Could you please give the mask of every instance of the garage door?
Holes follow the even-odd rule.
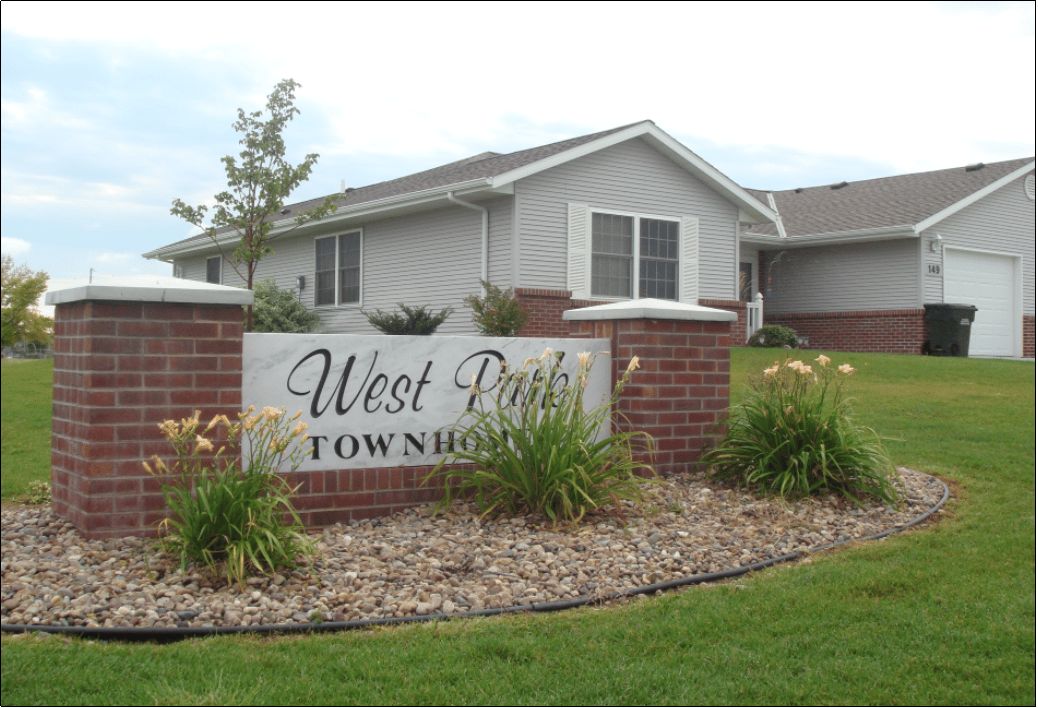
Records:
[[[1013,303],[1015,265],[1012,257],[947,249],[945,253],[945,303],[970,304],[978,308],[971,332],[969,352],[971,356],[1012,356],[1014,352],[1014,326],[1020,326],[1015,320]]]

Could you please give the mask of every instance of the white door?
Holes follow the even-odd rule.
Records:
[[[945,304],[968,304],[978,307],[971,331],[969,350],[970,356],[1012,356],[1014,352],[1014,327],[1020,327],[1020,321],[1014,316],[1015,266],[1013,257],[951,249],[946,249],[944,263],[945,267],[944,300]]]

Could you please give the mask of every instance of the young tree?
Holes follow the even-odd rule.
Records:
[[[266,109],[270,117],[264,121],[262,111],[247,113],[239,108],[235,130],[244,135],[239,142],[245,147],[240,154],[240,164],[232,155],[222,158],[227,176],[229,190],[217,194],[209,227],[205,225],[207,206],[191,207],[179,199],[174,199],[171,213],[202,229],[217,246],[224,260],[230,264],[251,291],[256,267],[262,258],[274,252],[270,245],[275,222],[282,213],[285,201],[296,187],[308,178],[319,155],[310,153],[297,167],[285,161],[286,149],[282,134],[286,124],[300,111],[294,107],[294,92],[300,85],[291,78],[279,82],[268,97]],[[275,234],[280,235],[323,217],[337,208],[337,202],[344,197],[336,195],[325,199],[322,204],[314,209],[295,214],[293,226]],[[235,232],[240,238],[236,248],[228,255],[217,236],[229,232]],[[247,329],[252,330],[252,307],[249,307]]]
[[[33,271],[26,265],[15,267],[12,258],[7,255],[2,255],[2,285],[0,285],[0,346],[11,346],[21,341],[44,344],[50,340],[53,323],[51,319],[43,316],[36,309],[36,303],[40,296],[46,289],[48,274],[43,271]]]

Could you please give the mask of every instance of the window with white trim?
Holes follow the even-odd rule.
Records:
[[[315,239],[315,285],[314,290],[315,306],[361,304],[362,233],[358,230],[335,236]]]
[[[222,258],[218,256],[216,257],[206,258],[206,282],[213,284],[221,284],[222,278]]]
[[[569,204],[569,243],[567,285],[577,299],[659,298],[696,304],[698,293],[698,219],[687,215],[678,218],[598,210],[582,204]]]
[[[630,298],[636,289],[639,298],[677,299],[678,236],[679,222],[644,217],[592,212],[591,297]]]

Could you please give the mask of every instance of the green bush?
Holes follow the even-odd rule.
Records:
[[[488,391],[479,391],[474,380],[471,394],[478,397],[479,409],[470,408],[453,427],[454,450],[436,466],[425,482],[437,479],[444,489],[444,496],[434,511],[445,509],[454,498],[472,499],[482,515],[529,513],[545,515],[554,523],[577,523],[586,513],[612,505],[616,513],[621,513],[620,500],[643,501],[643,478],[636,475],[638,469],[651,469],[634,459],[632,444],[638,437],[651,452],[652,440],[647,433],[619,432],[599,439],[599,433],[614,421],[613,407],[637,363],[636,356],[608,400],[589,412],[584,410],[583,393],[593,361],[589,353],[578,354],[580,365],[575,384],[559,387],[560,359],[548,349],[539,359],[527,359],[520,371],[504,369],[491,407],[483,406]],[[475,469],[443,469],[457,461],[475,463]]]
[[[377,308],[374,313],[368,312],[363,312],[369,323],[384,334],[391,335],[432,335],[454,310],[450,307],[445,308],[435,315],[428,312],[425,306],[414,308],[398,303],[403,313],[385,313]]]
[[[748,345],[752,347],[777,348],[785,347],[786,348],[795,349],[798,345],[797,336],[794,330],[786,327],[775,325],[765,325],[751,335],[748,341]],[[763,335],[763,342],[760,340]]]
[[[284,409],[266,408],[255,417],[251,406],[233,426],[225,416],[217,416],[200,432],[199,412],[179,424],[169,419],[159,426],[179,458],[170,469],[157,455],[143,465],[148,472],[167,480],[161,488],[172,515],[160,523],[159,546],[170,556],[179,558],[181,571],[191,562],[203,565],[216,577],[223,567],[228,583],[243,584],[247,576],[254,573],[271,574],[278,568],[295,566],[298,556],[311,557],[316,554],[289,499],[295,491],[277,473],[287,456],[294,472],[301,460],[301,444],[307,440],[304,423],[289,427],[300,415],[287,419]],[[219,435],[221,427],[226,431],[225,445],[216,450],[208,435]],[[239,451],[243,451],[244,467],[239,463]]]
[[[517,336],[529,319],[529,315],[514,297],[514,292],[512,288],[503,291],[487,282],[480,280],[487,293],[482,297],[470,296],[465,298],[464,303],[473,309],[473,319],[480,334],[484,336],[503,337]]]
[[[40,480],[33,480],[29,482],[27,494],[25,496],[25,504],[38,505],[47,504],[51,502],[51,488],[50,483]]]
[[[270,278],[261,281],[254,289],[253,322],[253,332],[262,333],[308,333],[318,331],[321,327],[321,322],[317,313],[310,310],[297,299],[291,290],[279,290]]]
[[[861,505],[862,497],[874,497],[886,503],[897,503],[899,496],[894,469],[875,431],[856,424],[850,417],[850,400],[843,397],[841,377],[852,375],[855,370],[846,364],[837,368],[829,367],[829,359],[823,354],[816,359],[819,369],[788,358],[782,365],[777,362],[752,381],[743,403],[730,408],[725,436],[702,457],[715,479],[727,480],[785,496],[799,496],[834,491]]]

